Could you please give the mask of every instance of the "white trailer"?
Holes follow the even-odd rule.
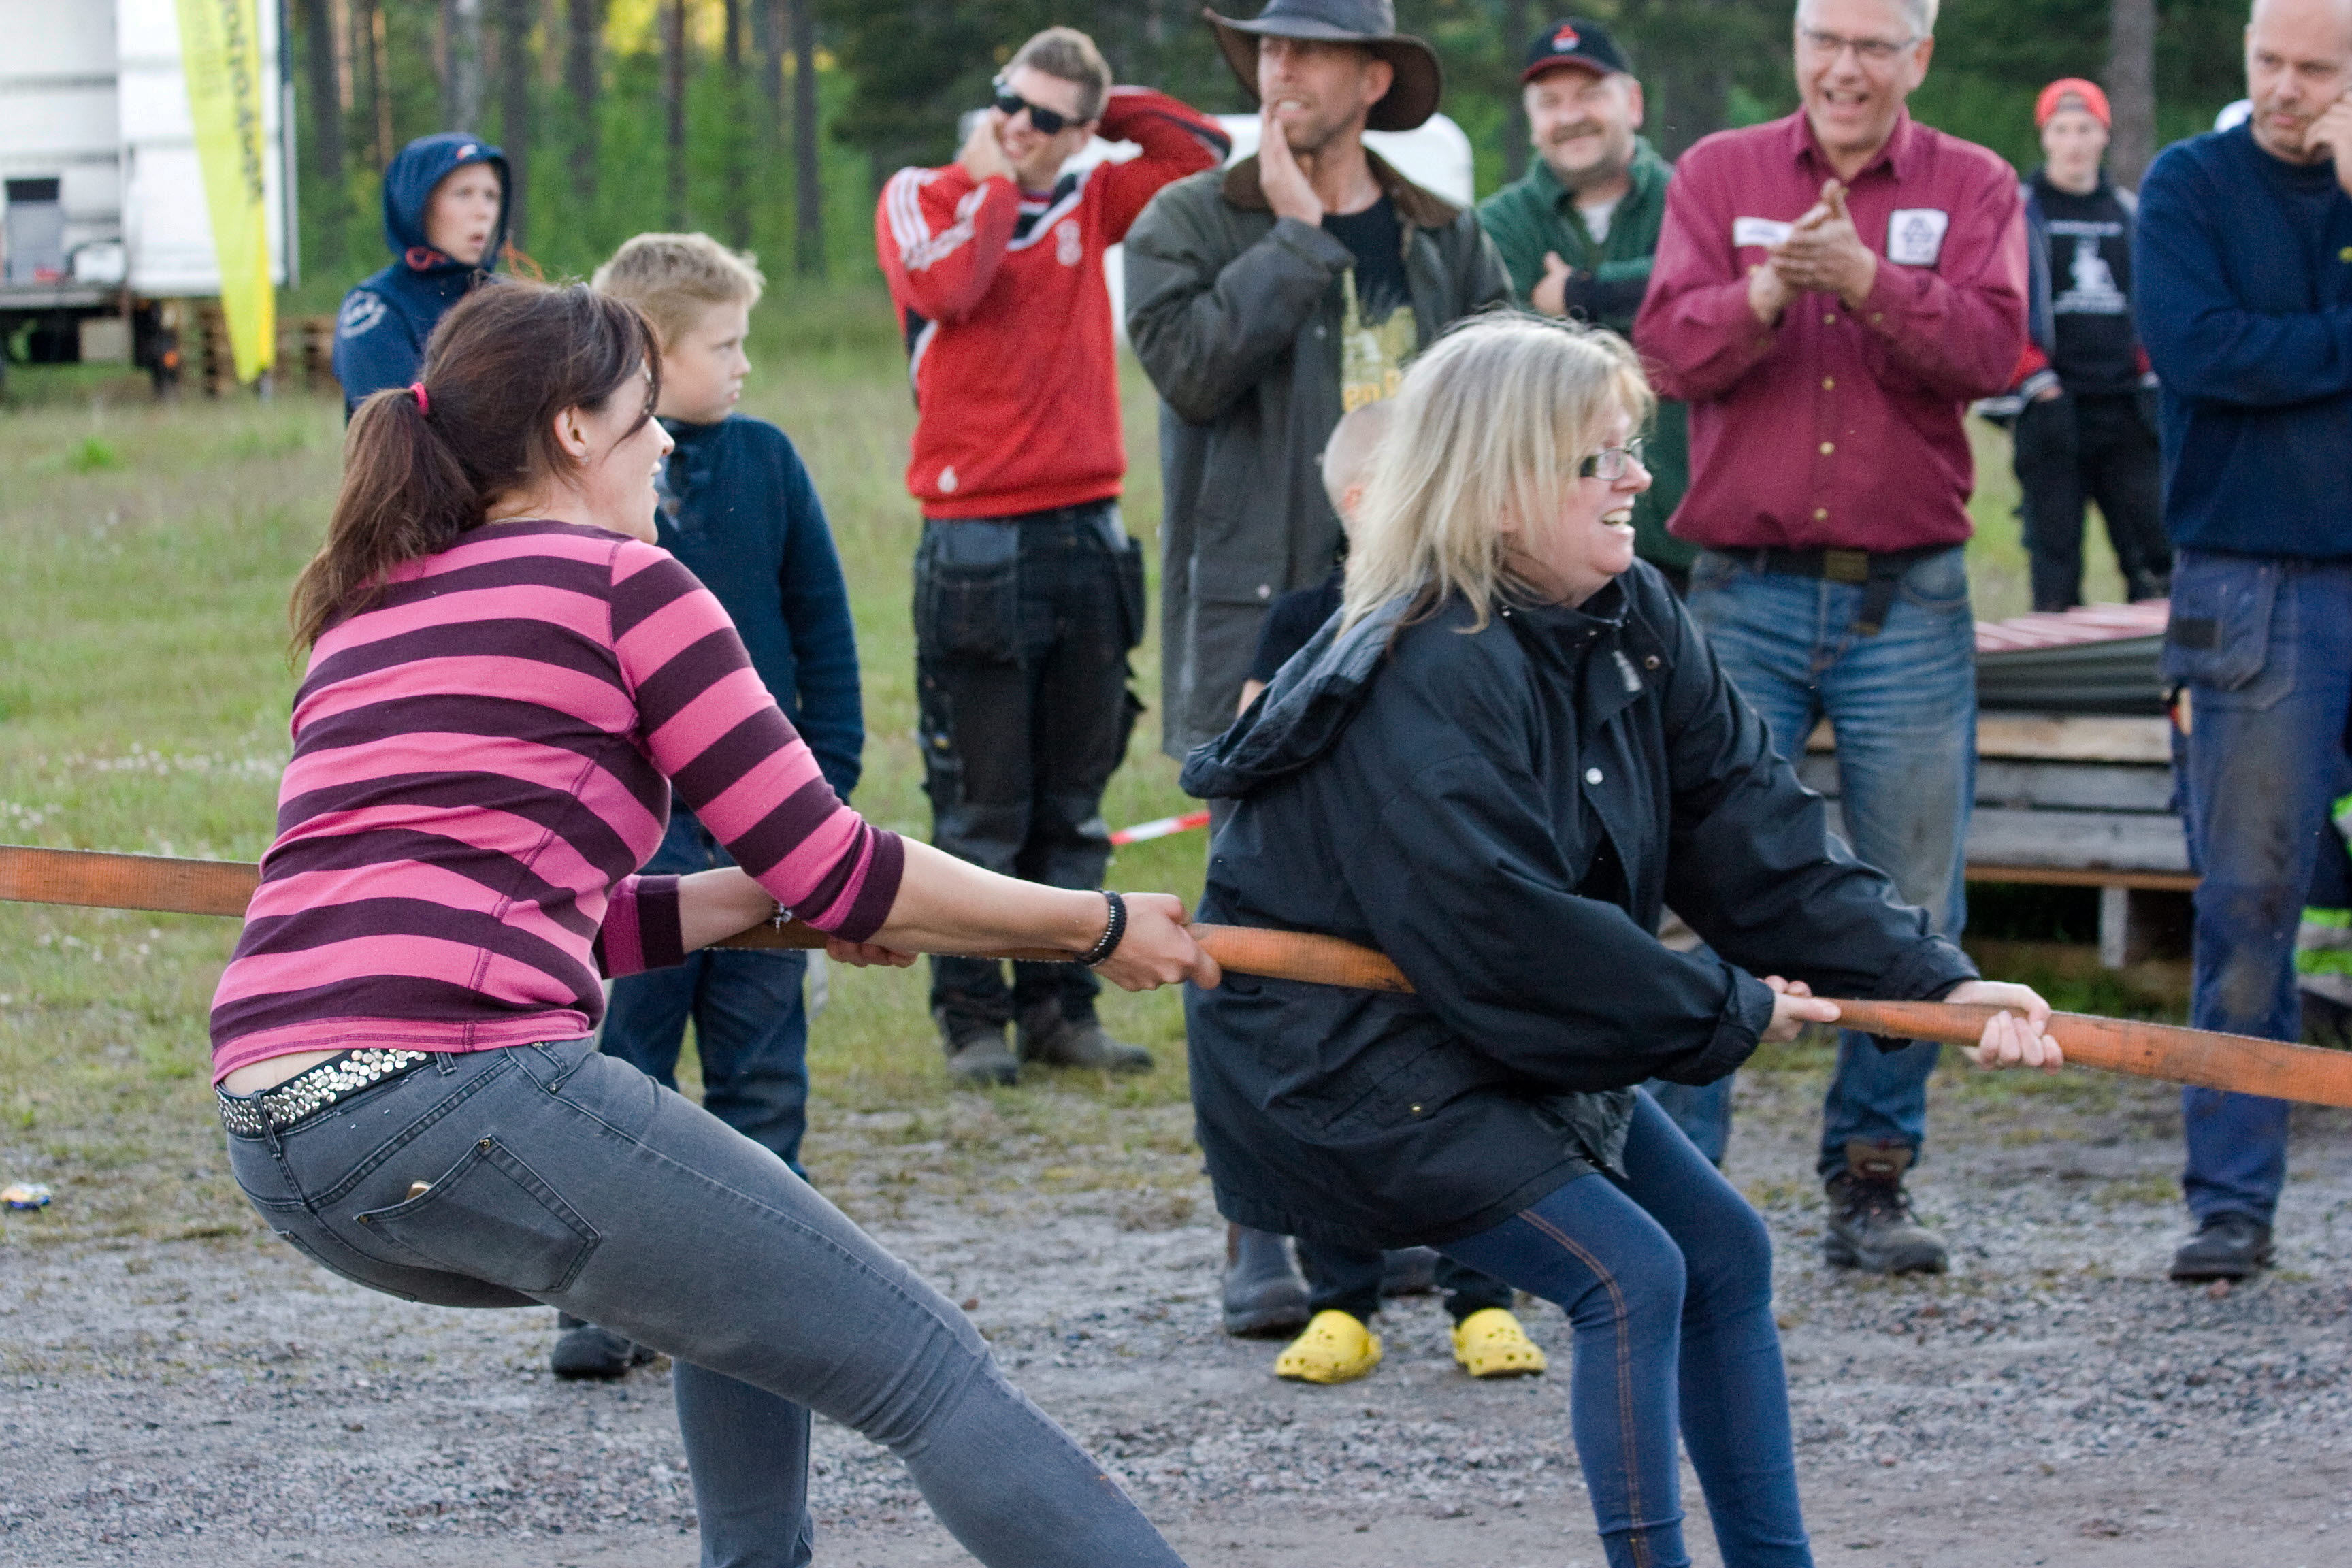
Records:
[[[6,202],[0,213],[0,343],[16,363],[134,363],[153,375],[160,390],[177,378],[180,300],[217,296],[220,279],[181,57],[175,0],[0,0],[0,37],[9,40],[8,59],[0,63],[0,176]],[[257,31],[265,81],[276,88],[262,94],[265,184],[273,281],[284,287],[299,280],[292,130],[293,94],[284,47],[284,0],[257,0]]]

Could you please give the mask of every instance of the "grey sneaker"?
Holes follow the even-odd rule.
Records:
[[[1830,1177],[1826,1184],[1830,1206],[1823,1243],[1824,1260],[1835,1267],[1856,1268],[1876,1274],[1941,1273],[1948,1269],[1948,1249],[1938,1236],[1916,1222],[1901,1177],[1915,1155],[1903,1146],[1885,1147],[1857,1142],[1847,1145],[1847,1168]]]
[[[1086,1068],[1121,1073],[1150,1072],[1155,1061],[1147,1049],[1115,1039],[1094,1019],[1072,1020],[1064,1016],[1058,1001],[1050,1001],[1024,1007],[1018,1017],[1018,1058],[1053,1066]]]
[[[951,1079],[961,1087],[1010,1086],[1017,1081],[1019,1063],[1006,1044],[1004,1026],[958,1017],[941,1008],[934,1009],[934,1021],[940,1034]]]
[[[614,1380],[625,1376],[632,1368],[653,1361],[656,1352],[603,1328],[566,1314],[559,1314],[558,1327],[562,1331],[551,1355],[551,1369],[557,1377],[568,1380]]]

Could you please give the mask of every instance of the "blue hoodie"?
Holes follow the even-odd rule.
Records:
[[[333,352],[333,371],[344,392],[347,417],[363,398],[383,388],[404,386],[415,381],[430,333],[446,310],[494,270],[504,242],[505,204],[483,259],[478,266],[460,263],[427,246],[425,219],[430,195],[440,181],[460,166],[479,163],[496,166],[503,192],[512,189],[509,167],[501,149],[478,137],[452,132],[422,137],[407,144],[387,168],[383,184],[384,237],[394,260],[349,291],[339,311]]]
[[[2134,309],[2141,338],[2162,383],[2166,516],[2171,538],[2183,548],[2271,557],[2352,558],[2352,206],[2330,162],[2294,166],[2263,152],[2244,125],[2172,145],[2155,161],[2142,183],[2134,259]]]

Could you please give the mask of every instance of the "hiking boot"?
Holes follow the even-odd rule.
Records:
[[[1006,1045],[1005,1026],[955,1016],[941,1007],[932,1013],[947,1055],[950,1076],[957,1087],[1010,1086],[1017,1081],[1019,1062]]]
[[[1091,1068],[1119,1073],[1150,1072],[1155,1063],[1149,1050],[1116,1039],[1094,1018],[1072,1019],[1064,1015],[1059,1001],[1050,1000],[1023,1008],[1018,1016],[1018,1060],[1055,1066]]]
[[[1916,1222],[1901,1179],[1915,1152],[1903,1146],[1884,1147],[1857,1141],[1847,1145],[1847,1168],[1828,1178],[1829,1213],[1823,1240],[1823,1257],[1830,1265],[1885,1275],[1945,1272],[1948,1252],[1938,1236]]]
[[[614,1380],[625,1376],[632,1367],[646,1364],[654,1359],[655,1352],[601,1327],[566,1314],[558,1313],[559,1338],[551,1353],[551,1369],[555,1376],[568,1380]]]
[[[2226,1211],[2202,1219],[2197,1235],[2176,1250],[2168,1277],[2177,1281],[2241,1280],[2250,1277],[2273,1261],[2273,1228],[2245,1214]]]
[[[1225,1333],[1245,1337],[1293,1332],[1307,1323],[1309,1290],[1295,1260],[1289,1237],[1229,1224],[1226,1263],[1222,1289],[1223,1323]]]
[[[1426,1294],[1435,1290],[1435,1276],[1439,1254],[1425,1246],[1387,1250],[1384,1254],[1380,1292],[1383,1298]]]

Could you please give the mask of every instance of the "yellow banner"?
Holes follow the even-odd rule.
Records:
[[[275,308],[267,222],[263,115],[266,83],[255,0],[177,0],[183,61],[220,276],[222,305],[238,381],[251,381],[275,363]]]

